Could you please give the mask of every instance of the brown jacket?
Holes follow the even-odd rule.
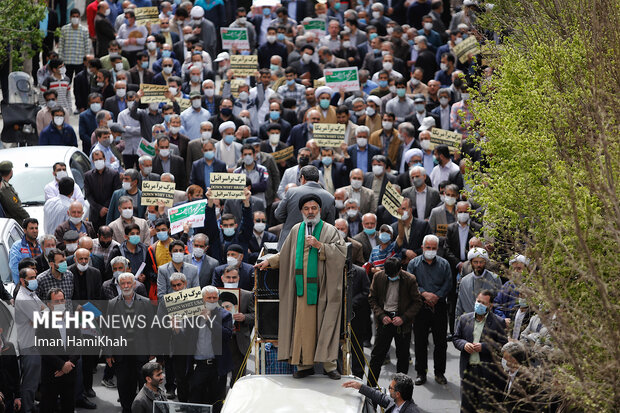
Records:
[[[388,157],[392,163],[392,165],[398,165],[400,149],[402,142],[400,141],[398,131],[394,128],[388,147]],[[375,146],[379,147],[383,152],[383,142],[381,136],[383,129],[381,129],[371,133],[368,143]]]
[[[422,299],[419,292],[417,281],[415,276],[403,270],[400,271],[398,308],[397,315],[401,317],[403,321],[401,328],[403,332],[407,332],[411,330],[414,318],[422,306]],[[378,323],[382,323],[382,319],[388,314],[383,310],[387,291],[387,286],[389,281],[384,271],[380,271],[375,274],[370,287],[369,300],[370,305]]]

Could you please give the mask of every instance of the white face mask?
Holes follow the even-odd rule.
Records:
[[[199,99],[194,99],[191,101],[193,109],[199,109],[201,106],[201,100]]]
[[[210,131],[205,131],[201,132],[201,138],[206,140],[211,138],[212,136],[212,132]]]
[[[307,64],[311,62],[312,60],[312,55],[308,54],[303,54],[302,57],[303,62]]]
[[[72,243],[70,244],[66,244],[66,250],[71,253],[73,253],[77,248],[77,243]]]
[[[351,42],[349,41],[343,41],[342,45],[344,49],[345,48],[350,48],[351,46]]]
[[[393,127],[393,122],[387,121],[383,121],[382,124],[382,128],[385,130],[391,130]]]
[[[445,71],[449,70],[448,69],[448,65],[445,63],[441,63],[440,66],[440,70]]]
[[[455,197],[445,196],[444,199],[445,204],[451,206],[452,206],[456,203],[456,199]]]
[[[117,97],[122,98],[124,98],[126,95],[126,89],[122,88],[123,89],[117,89],[116,92]]]
[[[81,272],[85,272],[88,268],[89,267],[88,264],[83,265],[79,263],[76,264],[78,270]]]
[[[384,170],[384,167],[381,165],[373,165],[372,168],[373,173],[375,176],[379,176],[383,174]]]
[[[421,148],[426,151],[427,150],[430,148],[431,144],[430,140],[426,139],[422,140],[421,139],[420,144]]]
[[[358,211],[354,209],[350,209],[346,211],[348,217],[350,218],[354,218],[358,215]]]
[[[147,42],[147,46],[148,50],[155,50],[156,48],[156,43],[154,42]]]
[[[270,134],[269,137],[269,141],[271,145],[277,145],[280,141],[280,135],[279,133],[277,134]]]
[[[184,257],[184,253],[182,252],[175,252],[171,254],[172,261],[175,263],[179,263],[183,262]]]
[[[214,89],[204,89],[204,92],[205,96],[210,97],[214,96]]]
[[[61,170],[56,173],[56,180],[58,181],[62,179],[63,178],[68,177],[68,173],[66,171],[62,170]]]
[[[355,179],[351,179],[351,185],[353,189],[359,189],[362,187],[363,181],[361,180]]]
[[[122,218],[127,219],[131,219],[133,216],[133,208],[129,209],[125,209],[121,210],[121,214]]]
[[[437,255],[437,251],[435,250],[425,250],[423,253],[425,259],[429,260],[433,260],[436,256]]]
[[[247,101],[249,97],[249,93],[245,91],[243,91],[239,93],[239,99],[244,102],[246,102]]]
[[[373,11],[372,14],[373,19],[379,19],[380,15],[381,16],[380,12],[376,11]]]
[[[65,304],[57,304],[53,306],[53,311],[58,312],[65,312],[66,308]]]
[[[371,117],[375,115],[376,112],[374,108],[370,107],[367,107],[366,110],[366,114]],[[358,140],[359,142],[359,137]]]
[[[161,149],[159,152],[161,156],[162,157],[166,158],[169,157],[170,153],[170,149]]]
[[[276,40],[276,36],[274,35],[267,35],[266,37],[268,42],[270,43],[274,43]]]
[[[238,288],[238,284],[240,283],[237,282],[235,283],[222,283],[224,284],[224,288]]]
[[[409,219],[410,215],[408,211],[404,211],[401,218],[402,221],[405,221]]]
[[[122,182],[122,188],[127,191],[131,189],[131,182]]]
[[[204,304],[205,308],[209,311],[215,310],[218,306],[218,303],[216,302],[205,302]]]
[[[383,69],[387,71],[391,71],[393,67],[393,63],[391,62],[383,62]]]
[[[201,258],[204,254],[205,250],[204,249],[195,247],[193,250],[193,253],[194,257],[199,258]]]
[[[238,262],[238,261],[235,257],[229,256],[227,258],[227,265],[232,266],[237,266]]]
[[[102,170],[105,166],[105,160],[96,160],[95,162],[94,160],[94,165],[97,170]]]
[[[244,164],[248,166],[252,164],[254,161],[254,159],[252,155],[245,155],[244,157],[243,155],[243,160]]]
[[[169,90],[170,92],[173,96],[177,94],[178,90],[178,88],[174,87],[169,87]]]
[[[342,238],[346,240],[347,237],[345,232],[341,230],[338,230],[338,232]]]
[[[180,131],[180,127],[176,126],[170,126],[170,130],[171,134],[175,135],[179,133]]]
[[[423,26],[426,31],[428,31],[432,30],[433,26],[433,23],[431,22],[425,22]]]
[[[254,230],[258,233],[263,233],[266,227],[266,224],[262,222],[260,222],[254,224]]]
[[[123,69],[123,64],[121,61],[120,63],[116,63],[115,66],[115,71],[118,72],[122,71]]]
[[[64,121],[64,117],[60,116],[54,116],[53,120],[55,125],[59,126],[63,125]]]
[[[71,20],[71,24],[75,26],[79,25],[80,21],[80,18],[78,17],[72,17]]]
[[[364,148],[362,147],[366,147],[367,143],[367,138],[362,138],[358,137],[356,140],[358,146]]]
[[[470,218],[470,217],[469,213],[458,213],[457,216],[458,221],[462,223],[466,223]]]
[[[336,199],[338,200],[335,200],[335,207],[338,209],[343,209],[344,207],[344,201],[340,200]]]
[[[149,110],[153,111],[153,112],[157,111],[159,107],[159,103],[155,102],[149,104]]]
[[[449,103],[449,98],[448,98],[443,97],[439,99],[440,105],[443,106],[447,106]]]
[[[82,220],[82,217],[69,217],[69,221],[74,225],[75,225],[79,224]]]

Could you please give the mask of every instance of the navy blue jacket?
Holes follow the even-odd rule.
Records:
[[[346,186],[350,184],[349,177],[349,172],[353,169],[351,166],[351,157],[346,158],[344,163],[340,162],[332,162],[331,169],[331,176],[334,187],[336,189]],[[325,167],[320,160],[316,160],[311,163],[318,168],[323,174],[325,177]]]
[[[243,262],[242,262],[238,270],[239,274],[239,288],[249,291],[252,291],[254,287],[254,269],[253,265]],[[217,267],[214,270],[211,282],[213,286],[220,288],[225,287],[221,278],[225,268],[229,265],[225,264]]]
[[[205,322],[207,328],[211,327],[215,332],[212,336],[212,340],[221,339],[221,343],[213,342],[213,349],[215,356],[218,372],[218,376],[225,377],[233,368],[230,347],[230,342],[232,338],[233,330],[232,314],[221,307],[217,307],[210,316],[213,321],[212,326],[207,318]],[[188,354],[195,354],[199,337],[199,327],[191,329],[188,335],[188,339],[193,345],[194,349]]]
[[[276,41],[272,44],[267,42],[258,47],[258,52],[257,50],[259,68],[269,68],[271,56],[277,55],[282,58],[282,67],[287,67],[287,55],[288,57],[287,49],[285,45]]]
[[[372,171],[372,157],[376,155],[381,155],[381,149],[373,145],[367,144],[368,159],[367,162],[367,171]],[[347,150],[349,154],[351,160],[351,164],[353,169],[358,168],[357,159],[357,149],[358,149],[357,145],[350,145]]]
[[[94,131],[97,127],[95,115],[90,108],[79,114],[79,131],[80,139],[84,142],[88,142],[88,148],[92,147],[91,146],[91,136]]]
[[[294,156],[297,157],[298,150],[305,147],[308,140],[308,123],[303,123],[295,126],[291,130],[290,135],[286,143],[288,147],[289,146],[293,145],[294,149]]]
[[[60,131],[56,128],[55,124],[52,123],[44,128],[39,137],[39,146],[48,145],[71,146],[77,147],[77,138],[73,127],[64,122]]]
[[[189,185],[195,184],[201,186],[206,193],[206,188],[204,168],[205,162],[204,157],[203,159],[199,159],[193,162],[192,165],[189,182]],[[214,158],[213,163],[213,173],[223,173],[227,172],[226,164],[219,160]]]
[[[242,207],[242,219],[238,226],[237,230],[232,237],[225,237],[218,224],[215,213],[215,207],[205,206],[205,226],[200,230],[204,230],[210,241],[210,256],[218,260],[222,264],[226,264],[226,250],[229,245],[234,244],[240,245],[244,251],[248,251],[248,243],[253,231],[253,219],[251,207]]]

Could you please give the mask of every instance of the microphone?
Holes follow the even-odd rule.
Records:
[[[307,225],[308,235],[312,235],[312,223],[308,223]]]

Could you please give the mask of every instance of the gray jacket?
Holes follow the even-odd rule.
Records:
[[[202,259],[202,263],[198,276],[199,282],[199,286],[202,288],[206,286],[211,284],[213,272],[216,267],[220,265],[219,261],[212,257],[205,254]],[[186,255],[184,259],[185,263],[192,265],[192,255]]]
[[[486,289],[491,290],[495,295],[502,287],[502,283],[499,276],[487,270],[485,270],[481,278],[480,289],[477,291],[474,290],[475,280],[476,280],[473,272],[462,278],[458,291],[458,295],[455,313],[456,322],[458,323],[458,318],[465,313],[473,312],[477,296],[479,292]]]
[[[170,277],[176,270],[173,266],[172,261],[159,267],[157,279],[157,292],[158,300],[162,300],[164,295],[173,292],[170,282]],[[180,272],[181,272],[186,276],[187,282],[187,288],[200,287],[198,272],[198,268],[194,265],[184,262]]]

